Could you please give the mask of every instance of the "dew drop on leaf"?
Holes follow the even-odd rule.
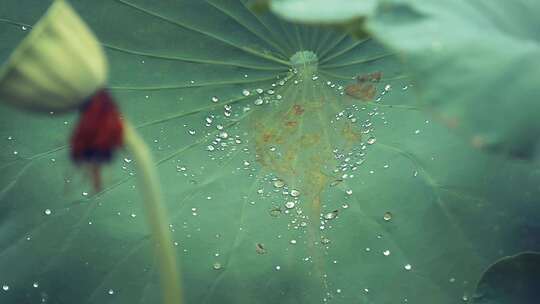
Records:
[[[4,291],[8,291],[10,287],[7,285],[5,283],[2,287],[2,288]]]
[[[295,202],[291,201],[289,201],[285,203],[285,207],[288,209],[291,209],[295,207]]]
[[[390,212],[385,212],[383,216],[383,218],[385,221],[389,221],[392,220],[392,213]]]
[[[290,191],[290,195],[293,197],[298,197],[300,194],[301,193],[297,190],[294,189]]]
[[[45,209],[44,212],[45,215],[51,215],[52,213],[53,212],[49,209]]]
[[[338,210],[334,210],[331,212],[329,212],[324,215],[324,219],[329,220],[331,220],[337,217],[338,213]]]
[[[280,188],[284,186],[286,184],[281,180],[279,179],[274,181],[274,185],[276,188]]]

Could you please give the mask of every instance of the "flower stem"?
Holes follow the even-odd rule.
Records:
[[[158,177],[156,171],[149,149],[140,136],[129,122],[124,119],[124,141],[127,148],[133,156],[137,167],[137,173],[139,181],[148,220],[154,241],[160,269],[160,274],[164,304],[183,304],[182,297],[180,277],[175,252],[173,248],[171,234],[168,228],[168,224],[165,208],[162,203],[161,194]]]

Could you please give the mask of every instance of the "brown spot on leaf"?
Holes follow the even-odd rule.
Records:
[[[376,87],[375,83],[377,83],[381,80],[382,76],[382,72],[375,72],[370,74],[358,75],[356,79],[358,81],[353,84],[346,86],[345,91],[346,94],[356,99],[364,101],[368,101],[373,100],[376,94]]]
[[[298,124],[298,122],[296,121],[286,121],[285,124],[287,127],[296,127]]]
[[[363,82],[368,82],[366,81],[373,82],[378,82],[381,80],[383,73],[379,71],[380,72],[369,73],[371,74],[358,75],[357,77],[357,81],[358,83]]]
[[[272,134],[268,132],[266,133],[264,133],[263,136],[263,140],[264,142],[268,142],[273,138],[273,134]]]
[[[293,113],[296,115],[302,115],[304,112],[304,108],[301,106],[296,104],[296,105],[293,106]]]
[[[265,254],[266,252],[266,250],[264,244],[260,243],[258,243],[255,245],[255,249],[258,255],[259,254]]]

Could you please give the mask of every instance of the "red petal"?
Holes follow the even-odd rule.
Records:
[[[91,97],[83,110],[78,124],[71,138],[71,155],[75,162],[106,162],[110,160],[115,150],[123,145],[123,127],[121,118],[118,110],[112,98],[107,91],[101,90]]]

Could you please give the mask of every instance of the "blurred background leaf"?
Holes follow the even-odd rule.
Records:
[[[540,76],[540,70],[536,63],[540,53],[540,46],[537,33],[540,25],[536,16],[540,9],[540,2],[523,0],[510,2],[501,0],[497,1],[482,0],[473,2],[461,0],[450,3],[409,0],[383,1],[377,13],[370,21],[367,28],[387,45],[400,53],[417,83],[418,102],[428,108],[438,119],[463,136],[474,146],[519,158],[530,158],[535,155],[539,139],[540,123],[536,116],[540,111],[540,104],[536,101],[540,95],[540,87],[536,84]]]
[[[269,13],[254,14],[251,1],[199,1],[102,0],[72,2],[103,43],[111,63],[110,91],[116,96],[125,115],[133,121],[152,148],[159,170],[183,273],[187,303],[317,303],[325,300],[337,303],[454,303],[469,299],[483,270],[497,259],[520,251],[540,249],[537,205],[540,177],[537,161],[523,162],[481,153],[426,114],[425,97],[416,94],[433,79],[411,77],[398,54],[369,37],[354,39],[330,28],[289,23]],[[55,114],[35,116],[0,107],[0,261],[0,302],[5,303],[157,303],[160,297],[154,258],[134,178],[133,161],[124,153],[104,173],[106,189],[96,195],[82,172],[71,164],[66,145],[76,117]],[[48,1],[7,0],[0,3],[0,58],[5,59],[49,5]],[[355,77],[382,71],[373,101],[366,102],[344,94],[346,86],[356,83]]]
[[[270,9],[279,16],[290,21],[303,23],[322,24],[335,24],[346,23],[359,18],[368,16],[374,13],[377,4],[377,0],[350,1],[346,0],[339,0],[330,2],[323,0],[268,0]]]

